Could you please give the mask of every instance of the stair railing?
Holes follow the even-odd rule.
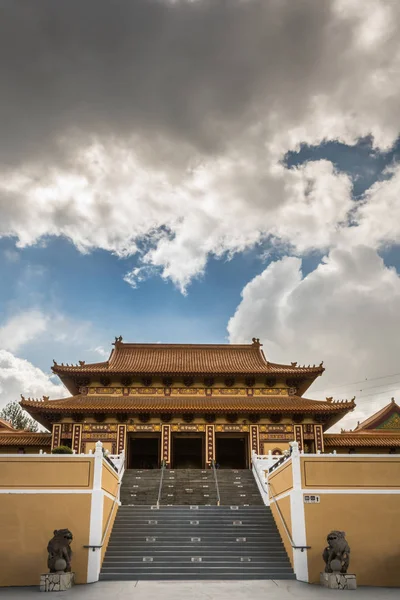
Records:
[[[278,501],[276,499],[276,494],[273,490],[273,486],[268,480],[267,484],[270,490],[272,500],[273,499],[286,534],[293,549],[299,549],[302,553],[306,549],[310,549],[310,546],[297,546],[294,542],[286,524],[284,517],[280,509]]]
[[[215,481],[217,496],[217,506],[220,506],[220,495],[218,481],[215,463],[215,462],[214,458],[211,462],[212,467]]]
[[[160,504],[161,497],[162,491],[163,482],[164,472],[166,468],[166,462],[163,460],[161,464],[161,470],[160,479],[158,496],[157,501],[157,508],[159,508]]]

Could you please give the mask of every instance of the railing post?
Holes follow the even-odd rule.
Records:
[[[102,489],[103,448],[101,441],[98,441],[95,446],[94,461],[93,488],[92,492],[89,537],[89,546],[101,546],[102,537],[104,493]],[[101,548],[88,550],[88,560],[87,583],[98,582],[101,564]]]
[[[290,444],[292,449],[291,456],[292,460],[293,488],[290,494],[291,515],[292,529],[292,538],[296,541],[296,545],[300,547],[307,547],[305,523],[304,503],[301,478],[301,456],[298,443],[295,441]],[[298,581],[308,582],[308,563],[307,550],[293,548],[293,554],[294,570]]]

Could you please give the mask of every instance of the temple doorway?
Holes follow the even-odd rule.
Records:
[[[216,463],[219,469],[243,469],[248,468],[248,435],[239,433],[237,434],[216,434]]]
[[[150,434],[142,433],[140,434],[133,434],[128,436],[128,468],[133,469],[156,469],[160,467],[160,463],[159,459],[160,455],[160,434]]]
[[[197,469],[202,469],[204,466],[204,434],[198,433],[172,433],[172,467],[176,469],[182,469],[186,468]]]

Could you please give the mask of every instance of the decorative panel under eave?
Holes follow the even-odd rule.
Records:
[[[161,448],[161,456],[162,460],[167,464],[165,465],[170,465],[171,459],[171,426],[163,424],[162,427],[162,433],[161,437],[162,441]]]
[[[117,436],[117,454],[120,454],[125,450],[126,446],[126,436],[127,426],[125,425],[118,425]]]
[[[294,439],[298,444],[300,453],[301,452],[302,452],[304,448],[303,432],[303,428],[302,425],[294,425]]]
[[[52,434],[52,443],[51,448],[52,450],[60,445],[61,439],[61,424],[55,424],[53,425]]]
[[[260,450],[259,449],[259,429],[258,425],[252,425],[251,424],[250,429],[251,449],[257,454],[259,454]]]
[[[212,461],[215,460],[215,429],[214,425],[206,425],[206,459],[207,465],[211,465]]]
[[[322,425],[314,425],[315,444],[315,448],[316,452],[320,452],[323,453],[324,451],[323,430]]]
[[[74,424],[73,426],[72,441],[72,448],[76,454],[80,454],[81,452],[82,429],[82,424]]]

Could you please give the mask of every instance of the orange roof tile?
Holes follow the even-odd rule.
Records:
[[[400,434],[396,433],[384,433],[376,431],[378,432],[362,433],[357,433],[353,432],[338,434],[324,434],[324,440],[325,446],[332,447],[400,447]]]
[[[120,374],[128,373],[145,375],[146,374],[187,374],[196,375],[219,374],[286,375],[299,375],[316,376],[321,374],[324,370],[323,365],[315,366],[301,367],[294,363],[290,365],[282,365],[267,362],[261,349],[261,345],[258,340],[254,340],[252,344],[245,345],[223,344],[128,344],[117,339],[113,350],[108,361],[98,363],[86,364],[83,360],[77,365],[67,365],[54,363],[53,371],[60,375],[109,373]]]
[[[0,446],[51,446],[51,433],[31,432],[14,430],[13,432],[0,432]]]
[[[320,412],[334,414],[340,412],[347,412],[355,407],[354,401],[342,402],[331,402],[311,400],[296,396],[268,396],[260,397],[230,396],[225,398],[215,397],[128,397],[97,396],[78,395],[57,400],[45,400],[41,401],[25,399],[20,402],[21,406],[31,412],[37,411],[42,413],[57,412],[110,412],[139,411],[151,412],[174,411],[198,411],[227,412],[231,411],[244,412],[254,411],[259,412]]]

